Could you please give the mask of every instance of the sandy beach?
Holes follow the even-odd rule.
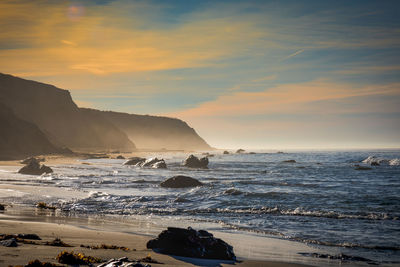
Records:
[[[146,242],[155,237],[154,234],[138,234],[122,232],[120,225],[107,222],[107,227],[104,227],[104,221],[93,219],[76,218],[70,219],[63,216],[58,216],[57,212],[30,207],[14,205],[10,203],[1,203],[6,205],[6,210],[0,213],[0,234],[36,234],[43,240],[32,240],[35,244],[18,243],[18,247],[8,247],[0,246],[0,266],[24,265],[33,260],[37,259],[43,262],[57,263],[56,256],[63,251],[82,253],[88,256],[96,257],[105,261],[115,258],[127,257],[131,260],[139,260],[149,256],[162,264],[149,263],[153,266],[270,266],[294,266],[309,266],[300,264],[275,261],[269,261],[240,257],[237,262],[194,259],[160,254],[146,248]],[[61,193],[61,189],[38,186],[33,187],[29,185],[20,184],[16,181],[11,185],[0,185],[0,190],[3,196],[10,195],[34,195],[38,198],[44,194],[48,197],[55,197]],[[82,164],[81,159],[89,157],[73,156],[46,155],[41,157],[45,158],[44,163],[49,166]],[[1,161],[0,165],[3,170],[16,171],[23,165],[18,159],[14,161]],[[98,246],[103,244],[129,248],[127,251],[119,249],[93,249],[80,246]],[[45,243],[53,241],[56,237],[72,247],[60,247],[45,245]],[[82,197],[84,193],[74,191],[70,198]],[[147,156],[152,154],[148,152],[141,152],[134,155]],[[155,233],[155,229],[149,231]],[[129,157],[133,154],[123,156]],[[113,157],[118,155],[109,155]]]
[[[156,253],[146,248],[146,242],[152,238],[150,236],[119,232],[115,231],[93,229],[85,228],[82,224],[78,226],[72,224],[38,221],[35,220],[46,220],[46,216],[55,216],[48,213],[43,212],[36,217],[9,215],[2,213],[0,215],[0,234],[36,234],[43,240],[32,240],[35,244],[30,244],[18,243],[18,247],[8,247],[0,246],[0,266],[19,265],[24,265],[33,260],[37,259],[44,262],[58,263],[56,257],[60,252],[65,251],[78,253],[83,253],[87,256],[97,257],[105,261],[115,258],[127,257],[132,260],[139,260],[149,256],[154,260],[160,262],[160,264],[151,263],[152,266],[220,266],[288,266],[307,266],[299,264],[270,261],[264,261],[248,259],[239,259],[239,261],[234,263],[214,260],[202,260],[170,256]],[[128,248],[130,250],[112,249],[92,249],[80,246],[98,246],[102,244],[111,245]],[[72,247],[60,247],[45,245],[45,243],[53,241],[56,237]],[[98,221],[96,227],[101,229],[101,223]],[[91,226],[97,223],[91,220]],[[12,210],[16,212],[17,208]],[[55,217],[52,221],[56,221]],[[41,216],[44,218],[37,218]]]

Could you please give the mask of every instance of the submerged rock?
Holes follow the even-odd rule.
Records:
[[[156,239],[148,241],[147,248],[156,250],[161,253],[179,256],[208,259],[231,260],[235,261],[236,257],[233,251],[233,247],[222,240],[214,237],[211,233],[203,230],[196,231],[190,227],[187,229],[171,227],[168,227],[167,230],[162,231]]]
[[[296,161],[294,160],[287,160],[283,161],[283,163],[296,163]]]
[[[32,175],[40,175],[44,173],[52,173],[53,171],[51,168],[45,165],[40,165],[39,160],[35,159],[37,158],[32,158],[27,165],[26,165],[19,170],[18,173]]]
[[[146,160],[145,158],[137,157],[134,157],[130,158],[122,164],[125,165],[135,165],[141,162],[147,161]]]
[[[200,159],[193,155],[191,155],[183,161],[183,166],[191,168],[208,168],[208,165],[209,161],[207,157],[200,158]]]
[[[372,170],[372,168],[358,165],[355,165],[355,170]]]
[[[172,188],[184,188],[191,187],[202,186],[203,184],[196,179],[186,176],[175,176],[166,180],[160,184],[161,187]]]

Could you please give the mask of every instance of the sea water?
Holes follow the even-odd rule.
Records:
[[[190,169],[182,166],[182,162],[188,154],[164,153],[153,156],[163,157],[167,163],[168,169],[148,169],[124,165],[124,160],[112,159],[97,159],[81,160],[79,164],[55,166],[54,173],[38,177],[7,172],[0,172],[0,184],[14,184],[32,186],[38,185],[65,189],[64,193],[55,197],[48,197],[47,202],[60,208],[67,213],[122,216],[126,218],[133,216],[141,216],[163,218],[178,222],[218,224],[221,229],[242,231],[319,246],[333,247],[347,255],[363,257],[375,263],[400,264],[400,150],[389,150],[385,151],[311,151],[280,153],[233,154],[223,155],[219,152],[210,152],[216,155],[210,158],[209,169]],[[201,187],[178,189],[163,188],[159,186],[162,181],[175,175],[185,175],[195,178],[205,184]],[[11,195],[2,198],[17,203],[32,205],[39,200],[26,196]],[[74,191],[84,193],[84,197],[70,198]],[[371,162],[377,162],[376,166],[371,166]]]

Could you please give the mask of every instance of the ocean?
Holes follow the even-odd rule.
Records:
[[[304,243],[312,246],[331,247],[344,254],[369,260],[373,263],[400,264],[400,150],[368,151],[296,151],[285,153],[268,153],[264,152],[223,155],[219,152],[209,152],[216,154],[210,160],[209,169],[190,169],[180,165],[188,153],[166,153],[153,155],[165,159],[168,169],[148,169],[123,165],[124,160],[114,159],[95,159],[81,160],[81,164],[59,165],[53,168],[54,173],[38,177],[18,174],[14,172],[0,172],[0,184],[39,186],[62,189],[58,196],[48,196],[45,201],[60,208],[67,214],[118,216],[126,218],[141,216],[145,218],[166,218],[168,222],[175,221],[177,225],[201,225],[205,228],[215,227],[223,231],[240,231],[258,235]],[[185,175],[195,178],[204,183],[202,187],[179,189],[163,188],[159,186],[162,181],[175,175]],[[18,204],[32,205],[41,200],[27,195],[10,194],[0,200]],[[74,192],[79,192],[81,197],[74,197]],[[371,162],[380,163],[372,166]]]

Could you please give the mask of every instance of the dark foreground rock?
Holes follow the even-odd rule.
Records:
[[[193,178],[186,176],[175,176],[166,180],[160,184],[161,187],[172,188],[184,188],[191,187],[202,186],[203,184],[197,180]]]
[[[147,264],[143,264],[139,261],[133,260],[135,261],[130,260],[126,257],[121,257],[123,258],[115,259],[111,259],[108,261],[97,266],[100,267],[141,267],[151,267],[151,265]]]
[[[168,229],[161,232],[157,238],[147,242],[147,248],[156,250],[161,253],[179,256],[208,259],[231,260],[236,260],[236,257],[233,251],[233,247],[222,240],[217,238],[214,238],[212,234],[206,231],[202,230],[197,231],[189,227],[188,229],[168,227]]]
[[[49,167],[44,165],[40,165],[39,160],[35,159],[37,158],[32,158],[27,165],[26,165],[19,170],[18,173],[32,175],[40,175],[44,173],[51,173],[54,171]]]
[[[208,168],[208,165],[209,161],[207,157],[200,158],[200,159],[193,155],[190,155],[188,158],[187,157],[183,163],[183,166],[191,168]]]

